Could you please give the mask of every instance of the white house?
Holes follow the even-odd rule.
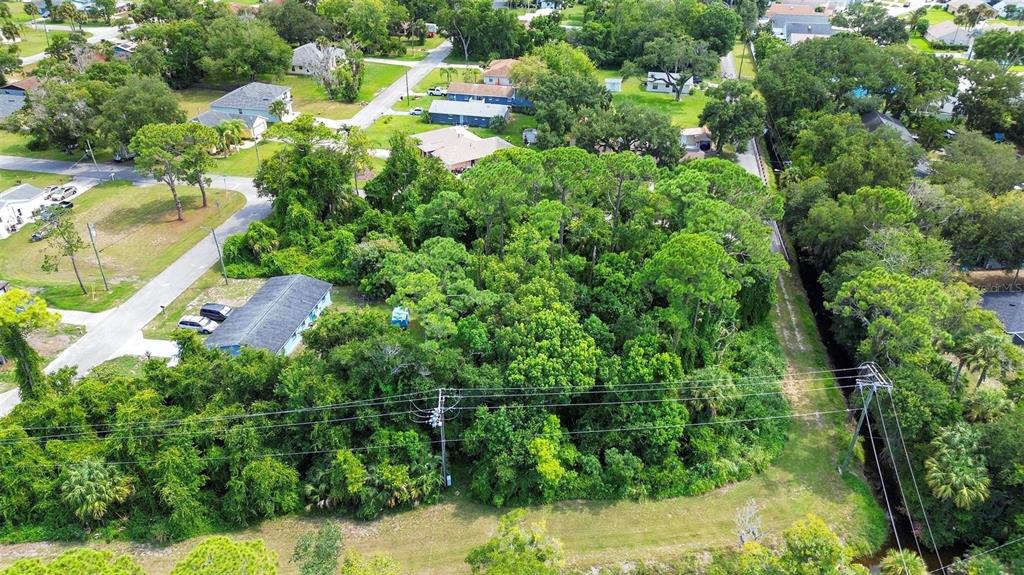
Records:
[[[950,20],[950,21],[939,22],[930,26],[925,34],[925,38],[929,43],[950,46],[968,46],[971,41],[969,31]]]
[[[228,114],[259,116],[272,123],[283,120],[269,110],[276,100],[284,103],[284,117],[292,116],[292,99],[290,87],[269,84],[258,82],[252,82],[228,93],[210,104],[210,109]]]
[[[1015,7],[1018,14],[1024,13],[1024,0],[1003,0],[991,6],[1000,16],[1005,18],[1010,16],[1011,7]]]
[[[241,114],[231,114],[214,110],[208,110],[190,119],[193,121],[209,127],[214,128],[227,121],[232,120],[240,120],[245,126],[245,131],[242,135],[243,138],[253,140],[260,138],[267,129],[268,125],[266,120],[260,116]]]
[[[647,75],[644,85],[645,90],[649,92],[666,93],[672,94],[675,93],[675,83],[672,79],[678,79],[678,77],[674,78],[667,74],[660,72],[650,71]],[[694,85],[692,76],[686,79],[681,90],[682,95],[689,94],[692,90]]]
[[[606,78],[604,81],[605,90],[611,93],[618,93],[622,91],[622,86],[623,78]]]
[[[13,231],[15,231],[28,220],[35,209],[42,205],[46,194],[44,190],[30,184],[20,184],[0,193],[0,239],[5,238]]]
[[[326,70],[333,70],[339,62],[345,60],[345,50],[334,46],[327,46],[321,47],[314,42],[310,42],[294,49],[289,73],[299,75],[312,75],[321,67],[326,66]]]
[[[518,59],[497,59],[492,61],[488,67],[483,72],[484,83],[492,85],[512,85],[510,74],[514,65],[518,63]]]

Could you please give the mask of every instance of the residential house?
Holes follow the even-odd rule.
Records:
[[[114,42],[112,50],[114,58],[121,61],[128,60],[135,52],[137,45],[135,42],[124,40]]]
[[[426,31],[428,37],[433,37],[437,35],[438,31],[438,25],[435,23],[425,23],[425,27]]]
[[[946,5],[946,10],[954,14],[959,11],[961,7],[965,7],[965,9],[972,9],[982,5],[987,5],[986,0],[950,0]]]
[[[411,137],[419,141],[418,147],[423,154],[436,157],[451,171],[458,172],[470,168],[478,161],[501,149],[513,147],[511,143],[499,137],[481,138],[462,126],[454,126],[416,134]]]
[[[517,91],[513,86],[492,84],[478,84],[458,82],[452,82],[447,89],[447,100],[467,102],[472,101],[483,101],[487,103],[504,105],[516,107],[532,107],[532,103],[528,99],[517,97]]]
[[[518,63],[518,59],[498,59],[492,61],[488,67],[483,72],[483,79],[485,84],[500,85],[510,86],[512,83],[510,74],[513,67]]]
[[[805,30],[809,25],[812,29],[823,30],[823,26],[830,26],[829,17],[826,13],[810,12],[812,13],[781,13],[775,14],[768,18],[768,22],[773,34],[778,38],[789,42],[791,33],[799,33],[800,26],[790,26],[793,25],[802,25]],[[828,33],[831,34],[830,28]]]
[[[36,77],[28,77],[28,78],[8,84],[0,88],[0,119],[7,117],[24,107],[27,97],[29,91],[38,87],[40,83]]]
[[[205,341],[206,348],[221,350],[236,356],[243,347],[265,349],[274,354],[285,355],[292,353],[301,341],[301,333],[311,326],[331,303],[331,284],[305,275],[297,274],[270,278],[242,307],[233,311],[228,317]]]
[[[705,152],[710,151],[713,143],[710,131],[706,126],[685,128],[680,131],[680,145],[689,153]]]
[[[333,70],[339,62],[345,60],[345,50],[334,46],[321,46],[312,41],[294,49],[289,73],[299,75],[312,75],[325,65],[327,70]]]
[[[43,204],[47,192],[31,184],[20,184],[12,187],[0,194],[0,239],[5,238],[28,220],[32,212]]]
[[[816,38],[826,38],[832,36],[834,32],[830,23],[789,22],[786,26],[784,34],[784,38],[789,45],[795,45],[803,41]]]
[[[765,20],[770,20],[776,16],[808,16],[823,15],[829,18],[832,14],[832,10],[824,6],[817,6],[809,4],[775,3],[767,8],[764,15]]]
[[[35,5],[40,15],[45,18],[49,16],[50,7],[56,8],[66,2],[70,2],[75,6],[76,10],[87,12],[99,10],[95,0],[49,0],[49,6],[47,0],[31,0],[31,3]],[[127,0],[117,0],[115,3],[115,14],[125,14],[133,8],[133,3]]]
[[[643,82],[645,90],[651,92],[675,94],[675,82],[673,82],[673,77],[665,73],[652,71],[647,74],[646,80]],[[688,77],[683,84],[681,94],[688,94],[692,91],[694,84],[692,77]],[[678,75],[674,78],[678,79]]]
[[[1002,17],[1006,18],[1010,17],[1014,7],[1016,8],[1016,14],[1024,15],[1024,0],[1002,0],[992,5],[992,8]]]
[[[242,114],[234,114],[222,112],[215,110],[208,110],[190,119],[193,121],[209,127],[214,128],[227,121],[232,120],[241,120],[247,129],[242,135],[243,138],[253,140],[260,138],[268,127],[267,120],[259,116]]]
[[[1019,291],[1011,292],[989,292],[983,294],[981,306],[985,309],[995,313],[1004,327],[1004,331],[1010,336],[1013,343],[1019,345],[1024,345],[1024,292]]]
[[[875,111],[861,115],[861,124],[869,131],[873,132],[878,129],[883,128],[887,128],[894,131],[907,145],[917,145],[917,137],[898,120],[888,115]],[[915,167],[915,175],[918,177],[924,177],[931,173],[931,169],[930,164],[927,159],[922,157]]]
[[[508,120],[510,107],[506,105],[492,104],[481,101],[434,100],[431,104],[428,113],[431,123],[487,127],[493,118],[502,117]]]
[[[969,32],[966,28],[960,26],[951,20],[931,24],[925,34],[925,38],[929,43],[939,45],[967,47],[971,42],[971,38]]]
[[[269,84],[258,82],[253,82],[232,91],[211,103],[209,109],[230,114],[258,116],[272,123],[283,120],[269,110],[275,101],[282,101],[285,105],[284,117],[292,115],[292,99],[290,87]]]

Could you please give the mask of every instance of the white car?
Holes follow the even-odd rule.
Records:
[[[444,87],[435,86],[427,90],[427,96],[447,96],[447,91]]]
[[[193,316],[192,315],[182,317],[177,324],[178,329],[192,330],[202,334],[210,334],[218,327],[217,323],[205,317],[199,316]]]
[[[417,107],[412,109],[409,113],[414,116],[419,116],[423,114],[424,112],[423,108],[419,107]]]
[[[62,186],[54,186],[49,189],[49,194],[45,197],[50,200],[59,202],[60,201],[66,200],[74,196],[77,192],[77,188],[72,185],[64,185]]]

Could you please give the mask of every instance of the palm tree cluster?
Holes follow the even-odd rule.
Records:
[[[236,119],[232,119],[223,121],[214,128],[217,134],[218,146],[218,152],[224,156],[230,155],[241,142],[247,129],[243,121]]]
[[[966,509],[988,498],[990,480],[987,470],[984,457],[978,453],[979,433],[962,422],[942,431],[932,442],[931,446],[933,455],[925,461],[926,481],[935,496],[941,500],[951,500],[958,508]]]

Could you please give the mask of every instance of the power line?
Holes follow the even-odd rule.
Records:
[[[337,423],[372,418],[380,418],[419,413],[416,409],[404,411],[364,414],[350,417],[259,425],[239,428],[205,429],[182,431],[161,431],[157,429],[144,429],[142,425],[137,429],[143,429],[144,435],[132,435],[130,439],[138,439],[205,435],[230,432],[238,429],[249,430],[271,429],[306,426],[327,423]],[[565,404],[540,404],[487,406],[448,406],[447,410],[497,409],[503,407],[522,407],[529,408],[614,405],[715,400],[729,400],[747,397],[785,394],[782,389],[762,392],[734,395],[681,398],[667,398],[644,400],[627,400],[603,402],[592,402]],[[23,438],[12,438],[0,440],[0,446],[16,444],[24,440],[38,441],[56,439],[66,439],[87,436],[91,436],[93,432],[77,432],[73,433],[48,435]],[[802,390],[809,391],[827,390],[835,387],[850,387],[848,386],[831,386]],[[132,431],[131,427],[114,430],[114,432]]]
[[[1024,536],[1011,540],[995,547],[977,553],[969,554],[959,559],[966,560],[972,559],[989,554],[998,550],[1020,542],[1024,542]],[[933,570],[928,573],[937,573],[945,570],[944,566],[943,568]]]
[[[906,564],[906,562],[902,555],[903,548],[899,536],[893,511],[890,502],[887,489],[881,467],[877,450],[873,441],[868,442],[872,447],[872,449],[884,500],[895,539],[897,548],[901,553],[901,558],[905,572],[909,575],[909,569]],[[873,435],[871,428],[870,417],[866,417],[865,420],[867,426],[868,434]],[[868,412],[868,404],[866,398],[862,395],[864,403],[864,411]]]
[[[851,409],[838,409],[752,418],[721,420],[680,424],[612,428],[602,429],[551,432],[527,435],[527,439],[546,437],[559,437],[563,435],[582,435],[602,433],[618,433],[634,431],[649,431],[667,429],[677,429],[718,425],[751,423],[761,421],[808,417],[820,417],[826,415],[856,411]],[[432,445],[441,443],[440,439],[427,441],[411,442],[381,445],[370,445],[358,447],[342,447],[334,449],[252,454],[253,458],[273,457],[286,457],[334,453],[343,450],[359,452],[398,447],[406,447],[410,445]],[[101,464],[117,466],[132,465],[143,465],[155,462],[154,459],[142,461],[138,460],[124,461],[102,461]],[[54,463],[50,464],[31,464],[19,466],[23,468],[36,467],[57,468],[72,465],[67,463]],[[199,461],[210,461],[236,459],[234,456],[198,457]],[[445,440],[449,443],[468,441],[463,437]]]
[[[903,487],[896,460],[892,455],[892,449],[888,439],[889,435],[887,429],[885,417],[882,413],[882,404],[880,399],[876,402],[883,433],[883,443],[889,453],[889,457],[892,463],[894,473],[902,502],[907,514],[907,518],[912,522],[912,517],[910,513],[910,508]],[[922,551],[916,534],[914,534],[914,544],[919,557],[925,556]],[[904,559],[901,557],[905,568],[910,575],[909,570]],[[877,459],[877,450],[876,452],[876,461]]]
[[[945,569],[939,548],[936,542],[928,516],[918,484],[912,461],[908,451],[902,431],[899,415],[890,389],[887,390],[895,421],[901,446],[905,456],[914,488],[933,550],[940,566],[940,571],[944,571]]]

